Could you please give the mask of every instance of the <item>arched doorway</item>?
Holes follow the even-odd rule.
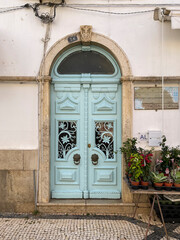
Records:
[[[50,158],[50,119],[50,93],[51,77],[50,77],[54,63],[57,58],[62,53],[67,49],[81,44],[81,40],[80,33],[78,32],[66,36],[55,43],[49,50],[45,58],[40,70],[40,86],[42,82],[43,87],[41,92],[43,101],[42,102],[42,108],[43,110],[39,117],[41,123],[39,138],[41,151],[40,152],[39,177],[39,181],[38,188],[39,186],[38,202],[41,204],[48,204],[51,198],[51,192],[50,179],[51,175],[50,166],[51,159]],[[130,64],[128,58],[122,48],[115,42],[111,39],[104,35],[93,32],[91,42],[94,45],[100,46],[110,52],[112,56],[114,56],[117,62],[120,67],[122,76],[121,80],[122,84],[122,137],[122,141],[125,141],[128,137],[132,137],[132,111],[133,107],[132,102],[132,83],[131,79],[132,73]],[[129,191],[126,184],[123,180],[121,185],[122,195],[122,201],[127,203],[128,202],[132,202],[132,195]],[[76,41],[71,44],[68,39],[74,36],[78,37]],[[122,177],[124,173],[125,167],[123,161],[122,162]]]
[[[53,66],[51,73],[52,80],[51,89],[51,175],[51,198],[95,198],[118,199],[121,195],[121,157],[119,151],[121,144],[121,87],[120,80],[121,74],[119,66],[113,56],[103,49],[94,45],[86,46],[78,45],[64,52],[56,61]]]

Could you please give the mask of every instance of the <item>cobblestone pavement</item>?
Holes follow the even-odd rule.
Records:
[[[146,230],[148,218],[140,216],[139,219],[134,219],[129,216],[72,216],[50,215],[39,216],[21,215],[4,215],[0,214],[0,240],[69,240],[131,240],[135,239],[139,240],[143,240]],[[152,222],[148,235],[148,240],[165,240],[166,238],[164,232],[163,225],[158,221]],[[168,223],[166,225],[170,240],[180,239],[180,224],[177,223],[173,224]]]

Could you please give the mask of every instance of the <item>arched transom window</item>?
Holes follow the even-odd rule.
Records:
[[[121,76],[119,67],[116,61],[113,57],[111,57],[113,56],[103,49],[96,46],[90,45],[92,46],[77,46],[70,49],[64,52],[56,61],[54,65],[53,70],[52,72],[54,81],[56,81],[55,78],[65,78],[73,76],[75,78],[79,76],[89,74],[92,78],[93,76],[99,78],[105,77],[104,78],[105,82],[107,78],[114,77],[118,79],[120,79],[120,75]]]

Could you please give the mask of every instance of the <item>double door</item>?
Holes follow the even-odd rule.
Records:
[[[64,84],[58,83],[52,84],[51,95],[51,190],[52,198],[97,198],[116,199],[120,198],[121,192],[121,162],[119,149],[121,142],[121,99],[120,95],[121,89],[121,85],[116,83],[112,84],[102,84],[88,83],[81,81],[80,83],[70,84]]]

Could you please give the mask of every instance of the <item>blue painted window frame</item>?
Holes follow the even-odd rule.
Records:
[[[51,75],[53,79],[53,82],[59,82],[61,78],[61,83],[68,81],[70,84],[71,82],[73,83],[81,80],[81,78],[91,78],[91,83],[95,82],[112,83],[119,83],[121,76],[121,72],[119,66],[114,58],[110,53],[103,49],[97,46],[91,45],[87,47],[81,46],[83,45],[77,45],[79,46],[71,47],[73,48],[67,50],[57,59],[53,65],[53,68],[51,72]],[[76,51],[94,51],[98,52],[103,55],[110,61],[113,66],[115,70],[113,74],[93,74],[89,73],[75,74],[59,74],[57,71],[57,69],[60,64],[67,56]]]

